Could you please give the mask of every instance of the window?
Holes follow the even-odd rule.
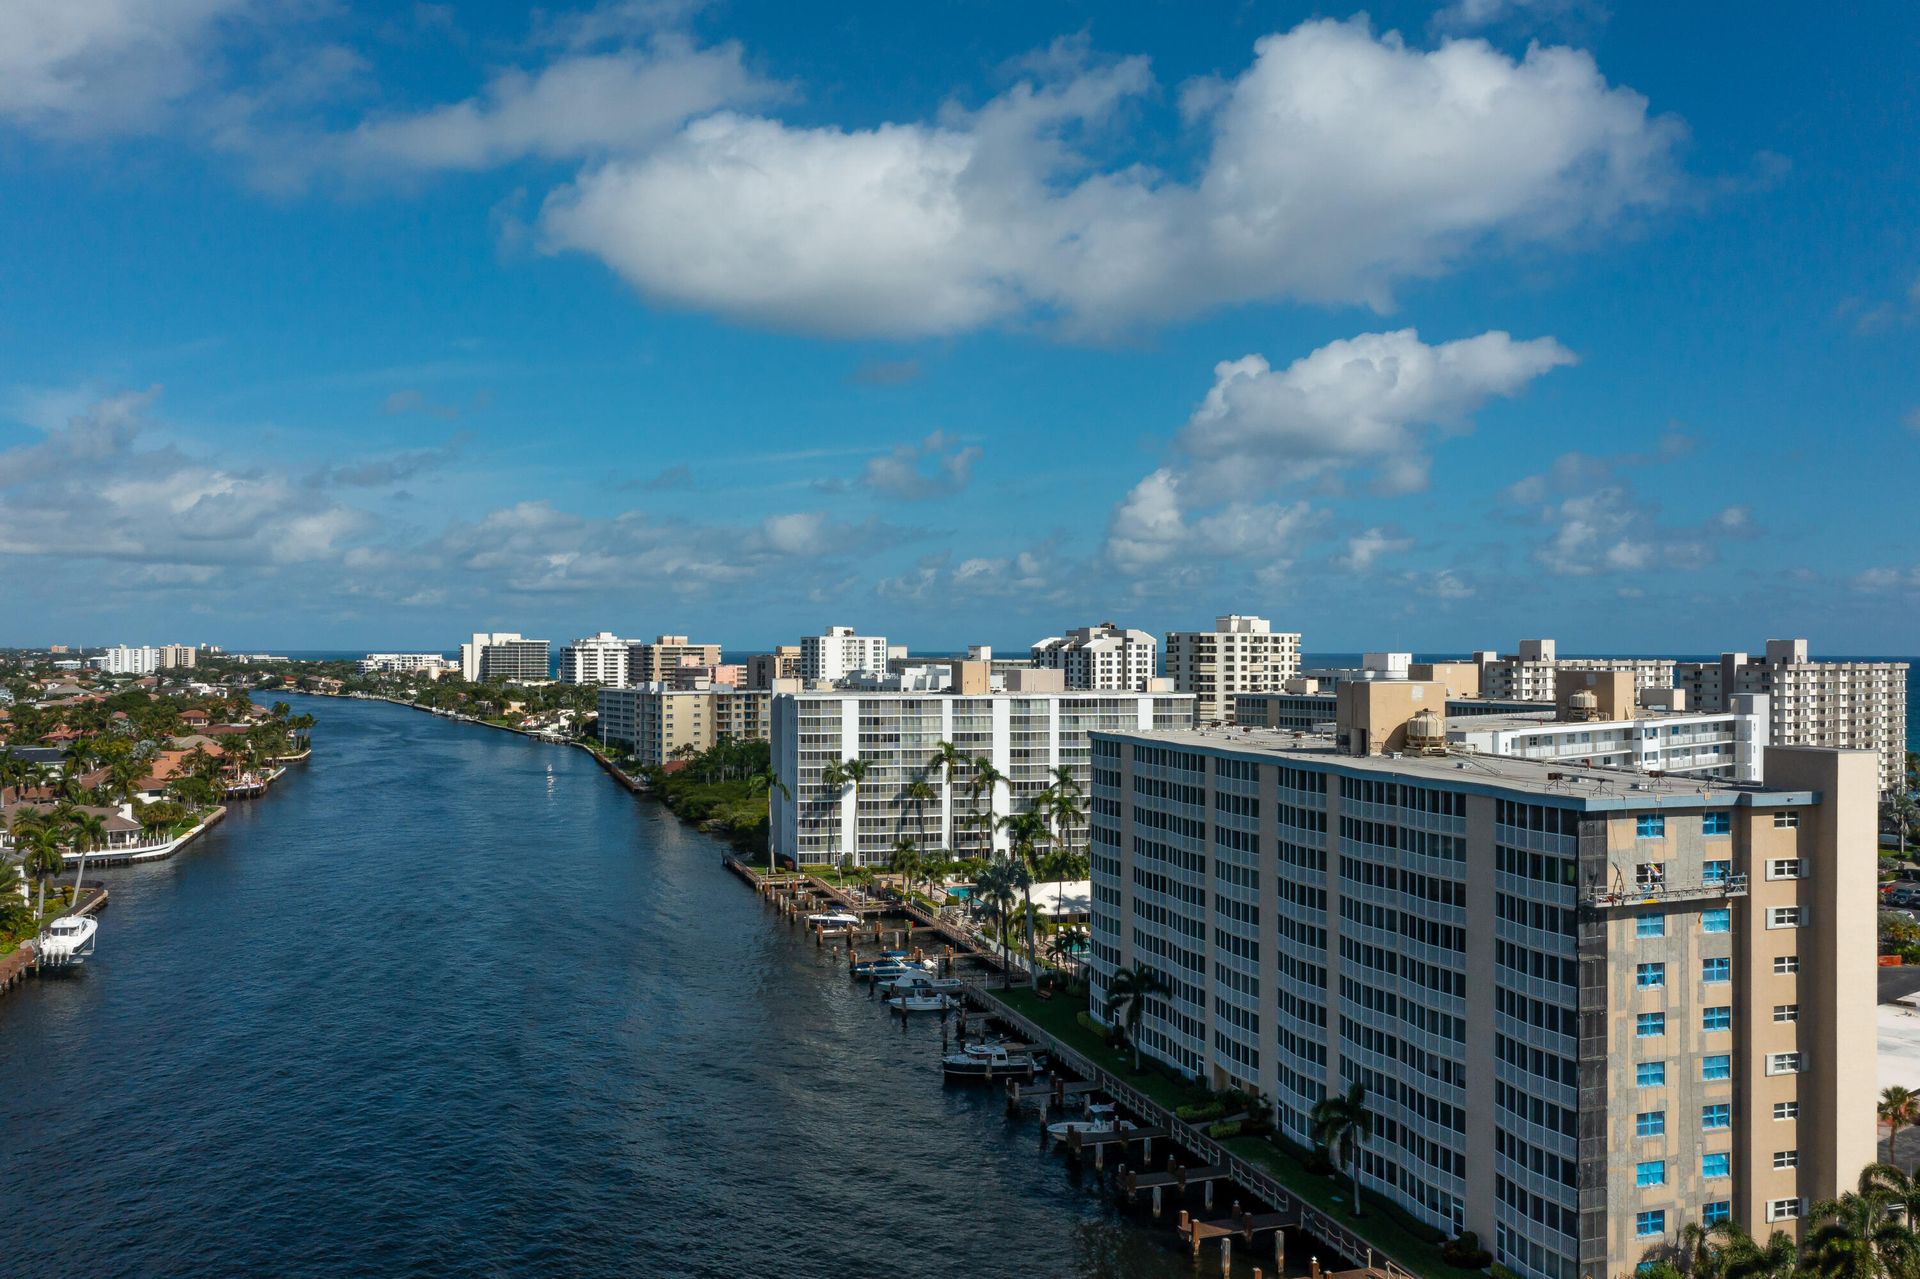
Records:
[[[1636,1019],[1636,1037],[1650,1037],[1664,1034],[1664,1013],[1640,1013]]]
[[[1654,1112],[1641,1112],[1636,1115],[1635,1125],[1636,1137],[1644,1138],[1662,1136],[1666,1132],[1664,1110]]]
[[[1721,1054],[1702,1057],[1702,1079],[1706,1081],[1725,1080],[1731,1078],[1730,1055]]]
[[[1702,1155],[1702,1177],[1706,1179],[1724,1178],[1730,1176],[1730,1155],[1726,1153],[1714,1153]]]
[[[1636,936],[1642,938],[1665,937],[1665,917],[1661,915],[1643,915],[1636,920]]]
[[[1641,989],[1663,988],[1665,982],[1665,964],[1660,962],[1638,964],[1636,971],[1636,986]]]
[[[1799,1007],[1796,1003],[1777,1005],[1773,1007],[1773,1020],[1777,1023],[1796,1023],[1799,1019]]]
[[[1770,1076],[1775,1075],[1800,1073],[1803,1069],[1803,1054],[1798,1051],[1768,1054],[1766,1061],[1766,1074]]]
[[[1778,1170],[1797,1168],[1798,1164],[1798,1153],[1796,1148],[1782,1151],[1775,1151],[1773,1157],[1773,1167]]]
[[[1786,955],[1784,956],[1776,956],[1773,961],[1773,970],[1776,975],[1790,975],[1799,973],[1799,957],[1795,955]]]
[[[1729,1104],[1716,1104],[1702,1107],[1702,1130],[1707,1131],[1716,1131],[1728,1129],[1731,1123],[1731,1109]]]
[[[1768,864],[1768,878],[1772,880],[1802,878],[1805,873],[1803,859],[1792,858],[1790,859],[1771,859]]]
[[[1718,984],[1730,982],[1730,957],[1709,957],[1702,961],[1701,979],[1703,983]]]
[[[1647,862],[1636,865],[1636,887],[1642,891],[1661,888],[1666,883],[1665,864],[1660,862]]]
[[[1636,1084],[1641,1087],[1660,1086],[1665,1084],[1665,1061],[1639,1062],[1636,1068]]]
[[[1773,819],[1774,828],[1797,828],[1800,824],[1800,814],[1796,811],[1788,811],[1786,812],[1775,812]]]
[[[1702,931],[1709,934],[1729,933],[1731,929],[1729,908],[1722,907],[1702,911]]]
[[[1766,1221],[1771,1222],[1795,1219],[1801,1216],[1801,1200],[1797,1198],[1790,1198],[1769,1201],[1766,1210]]]
[[[1773,1118],[1777,1121],[1797,1119],[1799,1111],[1799,1103],[1795,1101],[1774,1102],[1773,1109]]]
[[[1703,881],[1710,885],[1722,885],[1726,883],[1731,873],[1731,861],[1723,859],[1716,859],[1703,862]]]
[[[1645,1188],[1663,1185],[1666,1183],[1666,1165],[1664,1160],[1640,1161],[1636,1166],[1636,1187]]]
[[[1727,835],[1731,833],[1731,813],[1724,811],[1706,813],[1702,820],[1702,834],[1711,836],[1716,835]]]
[[[1637,1237],[1646,1237],[1665,1234],[1665,1210],[1638,1212],[1635,1219],[1635,1232]]]
[[[1659,838],[1665,835],[1664,815],[1640,815],[1637,820],[1636,834],[1638,838]]]
[[[1704,1205],[1702,1211],[1702,1220],[1704,1225],[1711,1226],[1731,1219],[1730,1201],[1723,1200],[1710,1202]]]
[[[1802,908],[1796,906],[1768,908],[1767,927],[1772,929],[1801,927],[1803,920]]]
[[[1711,1006],[1703,1009],[1702,1020],[1702,1030],[1708,1032],[1731,1030],[1731,1006]]]

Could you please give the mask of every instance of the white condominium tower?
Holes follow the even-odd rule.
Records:
[[[561,651],[558,678],[561,683],[619,688],[629,683],[629,657],[631,642],[604,630],[593,636],[576,639]]]
[[[153,672],[159,667],[160,649],[150,647],[116,645],[107,649],[98,664],[105,673],[145,675]]]
[[[884,674],[888,668],[888,646],[885,637],[856,635],[850,626],[830,626],[824,635],[802,637],[800,644],[800,675],[803,680],[833,682],[860,671]]]
[[[1769,702],[1771,739],[1776,744],[1866,749],[1878,753],[1882,793],[1892,793],[1904,789],[1907,718],[1907,663],[1895,662],[1810,660],[1806,639],[1767,640],[1763,657],[1727,652],[1717,662],[1681,663],[1676,671],[1676,686],[1685,690],[1692,708],[1717,712],[1741,695],[1764,694]]]
[[[549,641],[528,639],[519,633],[473,633],[470,641],[460,646],[461,677],[469,682],[478,682],[498,678],[532,681],[544,681],[550,678]]]
[[[1236,694],[1279,691],[1284,683],[1300,673],[1300,633],[1273,632],[1267,618],[1227,614],[1216,618],[1212,632],[1168,632],[1166,666],[1176,691],[1195,695],[1195,718],[1200,725],[1230,721]]]
[[[774,769],[792,797],[774,788],[771,823],[774,850],[803,864],[884,864],[900,838],[911,838],[924,849],[948,849],[958,856],[983,856],[1008,844],[993,819],[1029,810],[1040,793],[1054,784],[1054,768],[1065,765],[1084,793],[1089,779],[1089,734],[1098,728],[1186,728],[1193,722],[1190,696],[1099,692],[968,694],[825,690],[774,695],[771,754]],[[829,784],[823,775],[829,764],[863,760],[867,771],[858,786]],[[950,777],[940,761],[939,743],[952,742],[962,757]],[[983,788],[975,761],[984,758],[1005,780]],[[914,783],[926,782],[927,794],[916,796]]]
[[[1109,621],[1069,631],[1065,636],[1048,637],[1030,646],[1031,660],[1036,667],[1062,670],[1067,689],[1148,691],[1157,668],[1157,642],[1150,633],[1134,629],[1122,629]]]
[[[1168,989],[1147,1001],[1139,1042],[1149,1055],[1211,1085],[1257,1088],[1288,1138],[1309,1145],[1314,1105],[1359,1083],[1374,1123],[1356,1158],[1363,1188],[1447,1233],[1469,1228],[1521,1279],[1624,1276],[1690,1226],[1733,1220],[1757,1235],[1797,1229],[1810,1204],[1849,1188],[1875,1153],[1874,838],[1877,768],[1871,752],[1769,746],[1760,786],[1450,752],[1431,709],[1445,698],[1443,684],[1396,681],[1343,685],[1333,735],[1238,730],[1096,733],[1092,792],[1092,1008],[1098,1012],[1115,973],[1144,964]]]
[[[1559,671],[1624,672],[1633,674],[1638,688],[1670,688],[1674,682],[1675,662],[1671,659],[1647,658],[1558,658],[1554,639],[1522,640],[1517,654],[1500,655],[1488,650],[1474,655],[1481,670],[1481,695],[1489,698],[1552,702],[1555,698],[1556,680]]]

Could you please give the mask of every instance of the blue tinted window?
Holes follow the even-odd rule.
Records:
[[[1655,962],[1638,964],[1636,971],[1636,985],[1643,989],[1664,987],[1665,963]]]
[[[1636,1137],[1651,1137],[1663,1135],[1666,1130],[1664,1110],[1653,1112],[1642,1112],[1636,1115]]]
[[[1730,1079],[1730,1055],[1707,1055],[1702,1060],[1702,1079],[1709,1081]]]
[[[1702,1026],[1703,1031],[1725,1031],[1731,1028],[1731,1011],[1729,1006],[1714,1006],[1703,1009]]]
[[[1664,836],[1664,815],[1640,815],[1637,820],[1637,836],[1641,838],[1657,838]]]
[[[1731,832],[1731,818],[1730,813],[1722,811],[1704,814],[1702,825],[1702,834],[1707,835],[1725,835]]]
[[[1638,1086],[1662,1086],[1665,1082],[1665,1061],[1660,1061],[1638,1063],[1636,1070],[1636,1082]]]
[[[1703,1206],[1702,1217],[1704,1224],[1710,1226],[1731,1219],[1730,1201],[1712,1201]]]
[[[1663,1234],[1665,1230],[1665,1212],[1661,1210],[1638,1212],[1635,1218],[1635,1232],[1637,1237],[1645,1237]]]
[[[1724,884],[1730,876],[1731,870],[1731,861],[1723,860],[1708,860],[1703,863],[1703,879],[1708,884]]]
[[[1702,912],[1702,927],[1704,932],[1709,934],[1730,932],[1730,910],[1726,908],[1708,909]]]
[[[1725,1153],[1702,1155],[1702,1177],[1708,1179],[1723,1178],[1730,1175],[1730,1155]]]
[[[1636,1019],[1636,1035],[1640,1037],[1646,1037],[1664,1034],[1664,1013],[1644,1013],[1638,1015]]]
[[[1702,960],[1702,981],[1710,984],[1730,982],[1730,959],[1726,957],[1711,957]]]
[[[1666,1165],[1664,1161],[1656,1160],[1639,1162],[1636,1166],[1636,1185],[1642,1188],[1663,1185],[1666,1180]]]
[[[1643,915],[1636,920],[1636,935],[1643,938],[1650,937],[1661,937],[1665,935],[1665,917],[1661,915]]]
[[[1716,1104],[1702,1107],[1702,1129],[1710,1131],[1730,1128],[1730,1106],[1726,1104]]]

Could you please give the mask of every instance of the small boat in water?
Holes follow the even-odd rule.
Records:
[[[949,1079],[984,1080],[1012,1077],[1031,1078],[1040,1068],[1042,1058],[1023,1049],[1012,1049],[1006,1044],[969,1044],[959,1052],[942,1058],[944,1076]]]
[[[42,967],[65,967],[83,964],[95,951],[98,923],[93,917],[69,915],[55,919],[35,943],[35,959]]]
[[[964,983],[957,978],[941,977],[922,967],[911,967],[890,978],[875,978],[881,990],[889,990],[895,994],[948,994],[963,990]]]
[[[1082,1136],[1106,1134],[1135,1128],[1135,1124],[1118,1116],[1117,1107],[1111,1103],[1097,1103],[1087,1107],[1087,1118],[1053,1123],[1047,1126],[1048,1135],[1052,1140],[1065,1142],[1075,1133]]]
[[[850,912],[836,911],[810,914],[805,917],[808,926],[827,929],[856,928],[861,925],[861,917]]]
[[[945,1012],[953,1005],[950,995],[908,991],[891,996],[884,1001],[892,1010],[905,1014],[920,1012]]]

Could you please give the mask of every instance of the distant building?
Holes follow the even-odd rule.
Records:
[[[181,668],[191,668],[196,666],[197,649],[190,645],[175,644],[159,646],[157,666],[162,669]]]
[[[1217,618],[1213,632],[1170,632],[1167,636],[1166,668],[1175,691],[1194,695],[1196,721],[1202,725],[1229,721],[1237,694],[1279,691],[1300,673],[1300,633],[1273,632],[1267,618],[1228,614]]]
[[[715,665],[721,662],[721,645],[693,643],[684,635],[661,635],[652,641],[632,642],[629,648],[628,684],[635,685],[670,683],[685,659],[692,658],[695,665]]]
[[[774,851],[807,865],[884,864],[899,838],[914,838],[923,848],[952,850],[960,858],[1006,849],[1006,835],[991,819],[1029,810],[1040,793],[1054,784],[1053,768],[1065,764],[1084,790],[1089,781],[1089,733],[1100,728],[1185,727],[1192,723],[1192,697],[1095,691],[991,694],[813,690],[774,695],[771,751],[774,769],[792,796],[774,791],[771,822]],[[938,742],[951,741],[970,759],[985,758],[1007,779],[988,792],[971,789],[971,763],[949,778],[935,762]],[[859,788],[827,785],[821,774],[830,762],[865,760],[868,773]],[[924,802],[907,793],[914,781],[925,781],[933,792]],[[984,681],[987,663],[973,665]]]
[[[158,668],[160,651],[156,648],[117,645],[107,648],[97,663],[104,673],[141,675],[150,674]]]
[[[773,688],[776,680],[800,678],[801,652],[799,645],[778,645],[772,653],[751,655],[747,664],[748,668],[747,687],[758,690]]]
[[[474,633],[470,642],[460,645],[461,676],[469,682],[482,682],[492,679],[527,681],[545,681],[551,678],[549,641],[528,639],[517,633]]]
[[[621,689],[601,688],[598,698],[597,733],[603,743],[618,742],[627,745],[644,765],[664,765],[684,753],[705,751],[723,738],[744,741],[766,740],[770,730],[769,709],[771,693],[722,687],[678,689],[658,683]]]
[[[1031,660],[1036,667],[1062,670],[1067,689],[1149,691],[1157,670],[1158,643],[1151,634],[1140,630],[1120,628],[1110,621],[1041,640],[1030,647]]]
[[[803,637],[800,646],[800,675],[804,680],[834,682],[860,670],[884,674],[888,669],[889,650],[885,637],[858,636],[850,626],[831,626],[824,635]]]
[[[1522,640],[1516,654],[1501,655],[1487,650],[1474,655],[1480,670],[1481,695],[1492,698],[1546,701],[1554,700],[1558,672],[1563,670],[1632,673],[1638,688],[1672,688],[1676,663],[1672,659],[1650,658],[1558,658],[1554,639]]]
[[[1767,640],[1763,656],[1727,652],[1716,662],[1678,664],[1674,686],[1685,691],[1690,705],[1699,710],[1724,710],[1730,698],[1756,693],[1767,697],[1772,743],[1874,750],[1879,756],[1880,785],[1884,794],[1904,788],[1907,720],[1907,663],[1810,660],[1806,639]]]
[[[631,642],[604,630],[593,636],[575,639],[561,650],[558,679],[562,684],[624,687],[630,682],[629,675]]]
[[[745,688],[747,683],[746,665],[736,663],[704,663],[691,656],[686,656],[672,673],[671,683],[677,689],[691,689],[716,687]]]
[[[358,671],[365,673],[428,674],[434,676],[457,668],[457,664],[436,653],[369,653],[357,662]]]

